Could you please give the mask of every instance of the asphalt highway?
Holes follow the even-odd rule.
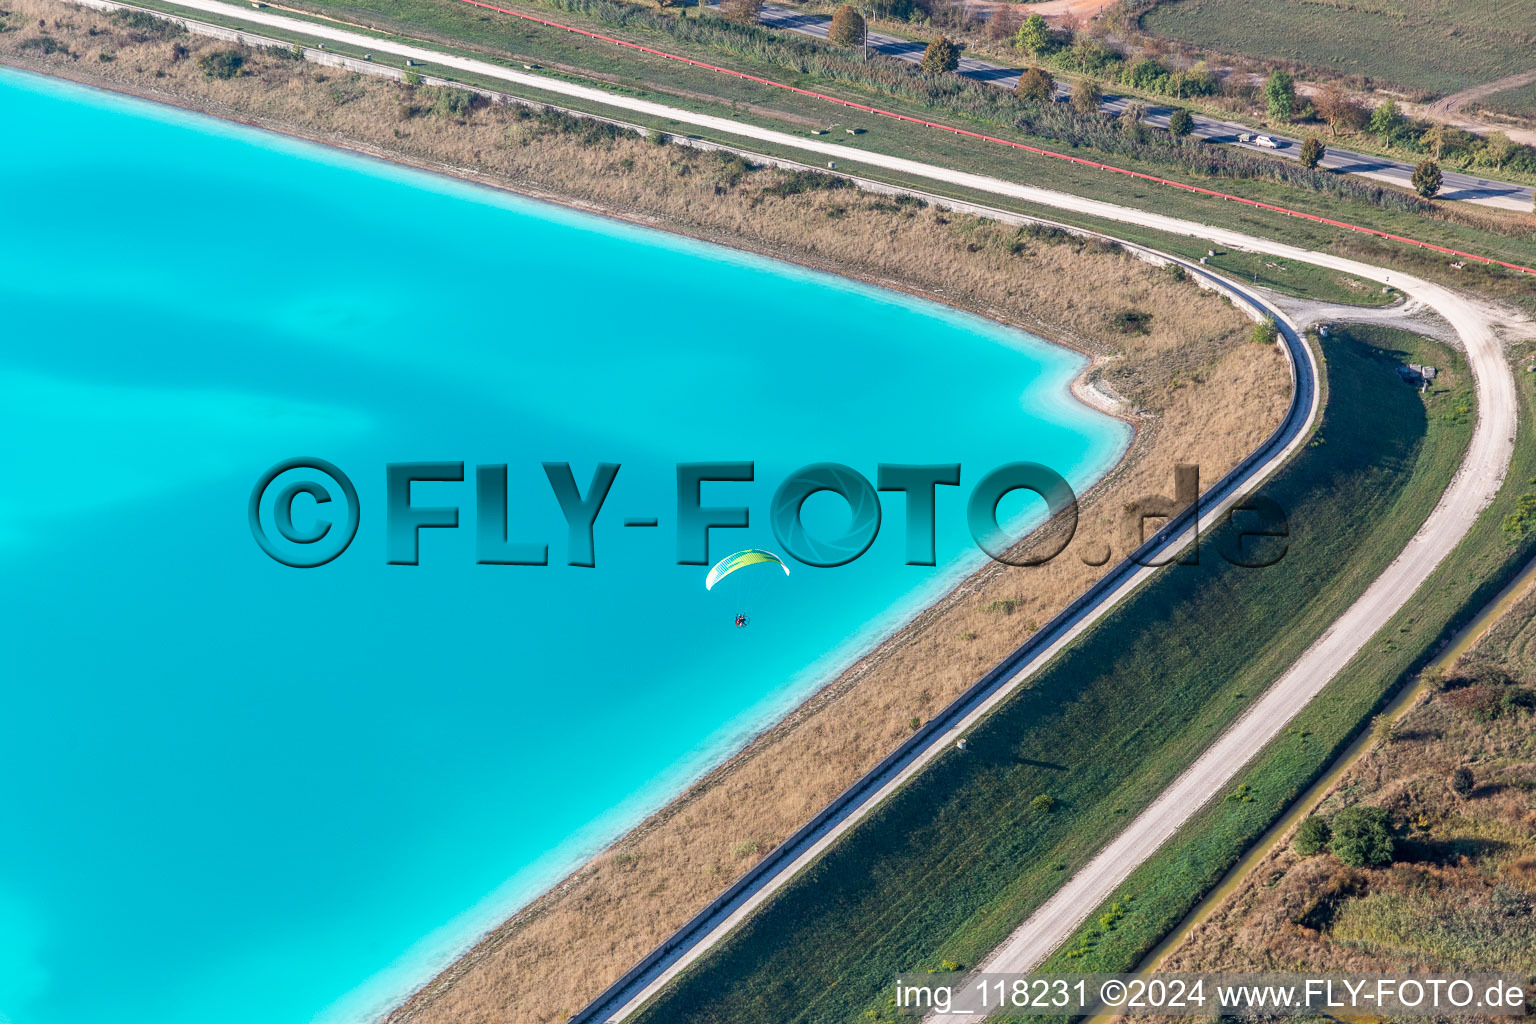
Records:
[[[1533,188],[1480,177],[1441,166],[1444,184],[1439,198],[1472,202],[1501,208],[1528,211],[1533,207]],[[1299,160],[1301,140],[1195,114],[1192,134],[1214,143],[1231,145],[1261,154]],[[1321,166],[1410,189],[1413,164],[1341,149],[1329,145]],[[760,19],[763,25],[826,39],[831,19],[821,15],[809,14],[771,5],[765,6]],[[972,79],[1010,89],[1016,88],[1020,71],[962,55],[957,73]],[[867,41],[870,49],[901,60],[919,63],[925,48],[925,43],[870,31]],[[1171,110],[1168,106],[1150,105],[1143,121],[1151,125],[1166,128]],[[1278,150],[1239,141],[1240,134],[1266,134],[1283,145]],[[1130,101],[1125,97],[1106,95],[1103,108],[1107,113],[1120,114]],[[1068,90],[1058,82],[1057,101],[1066,100]]]

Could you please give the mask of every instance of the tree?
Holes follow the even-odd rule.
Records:
[[[1192,132],[1194,125],[1193,117],[1188,110],[1181,108],[1174,108],[1169,115],[1169,132],[1176,137],[1183,137],[1188,135]]]
[[[1496,132],[1485,137],[1481,154],[1481,160],[1496,168],[1501,168],[1510,159],[1514,156],[1517,146],[1507,135],[1501,132]]]
[[[1072,47],[1072,59],[1079,70],[1085,73],[1096,73],[1101,71],[1116,57],[1116,53],[1100,40],[1083,33],[1077,38]]]
[[[722,16],[728,20],[739,24],[752,25],[758,21],[765,0],[720,0],[719,9]]]
[[[1148,130],[1143,121],[1147,113],[1146,105],[1139,101],[1133,100],[1127,103],[1123,111],[1119,117],[1117,126],[1120,131],[1129,138],[1140,144],[1146,143],[1148,139]]]
[[[954,71],[958,67],[959,57],[959,48],[945,36],[941,35],[928,44],[920,63],[920,69],[924,74],[935,75]]]
[[[1182,80],[1182,93],[1186,95],[1195,96],[1211,95],[1217,92],[1219,84],[1215,75],[1205,61],[1199,61],[1185,71]]]
[[[1293,77],[1285,71],[1275,71],[1265,84],[1264,92],[1269,114],[1273,119],[1287,121],[1294,115],[1296,100]]]
[[[1300,856],[1311,856],[1321,852],[1326,848],[1331,838],[1331,830],[1325,820],[1319,816],[1313,815],[1302,822],[1293,839],[1292,848]]]
[[[1464,798],[1470,795],[1476,786],[1475,777],[1471,769],[1462,765],[1454,770],[1450,779],[1451,788],[1457,795]]]
[[[1315,136],[1310,136],[1304,142],[1300,152],[1299,160],[1302,165],[1309,169],[1316,169],[1326,154],[1326,150],[1321,140]]]
[[[1030,807],[1037,812],[1042,814],[1051,812],[1056,807],[1056,799],[1050,795],[1042,793],[1033,798],[1030,802]]]
[[[1448,139],[1448,134],[1445,125],[1439,122],[1435,122],[1426,129],[1421,137],[1422,144],[1430,150],[1431,158],[1437,162],[1442,158],[1444,148]]]
[[[1354,867],[1380,866],[1392,862],[1396,846],[1386,809],[1378,807],[1368,807],[1356,805],[1339,812],[1333,823],[1329,850],[1345,864]]]
[[[1040,56],[1049,48],[1051,41],[1051,34],[1043,17],[1039,13],[1030,15],[1022,24],[1014,38],[1013,45],[1019,51],[1036,57]]]
[[[1130,66],[1123,79],[1136,88],[1148,91],[1170,93],[1171,74],[1170,70],[1154,58],[1143,57]]]
[[[1097,81],[1090,78],[1084,78],[1076,81],[1073,86],[1070,101],[1072,111],[1082,117],[1094,116],[1099,113],[1102,102],[1102,92]]]
[[[986,21],[984,31],[986,37],[989,41],[1000,42],[1005,40],[1012,41],[1016,34],[1022,20],[1015,9],[1010,6],[1004,6],[994,11]]]
[[[1021,73],[1015,92],[1021,99],[1041,103],[1051,102],[1054,95],[1054,79],[1047,71],[1038,67],[1031,67]]]
[[[1358,131],[1366,125],[1368,118],[1366,108],[1348,97],[1336,85],[1328,85],[1314,99],[1314,107],[1318,115],[1328,124],[1333,137]]]
[[[1416,192],[1425,199],[1430,199],[1439,193],[1443,182],[1443,176],[1437,163],[1432,160],[1425,160],[1416,166],[1411,177],[1411,182]]]
[[[1401,130],[1403,119],[1393,100],[1388,99],[1373,110],[1368,120],[1368,130],[1377,137],[1385,145],[1390,147],[1397,137]]]
[[[830,41],[838,46],[855,47],[863,45],[867,28],[865,19],[852,4],[844,4],[835,13],[832,19],[829,36]]]

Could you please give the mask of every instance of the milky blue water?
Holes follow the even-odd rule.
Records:
[[[1126,430],[1068,398],[1079,357],[1016,332],[897,294],[119,97],[0,69],[0,439],[0,1018],[16,1024],[277,1024],[356,1019],[382,1008],[486,926],[684,785],[977,561],[962,521],[968,487],[1000,463],[1033,458],[1086,485],[1119,457]],[[904,504],[888,494],[880,539],[853,565],[768,579],[748,609],[702,588],[704,569],[675,564],[675,461],[755,460],[755,482],[705,485],[705,503],[751,507],[750,529],[716,531],[709,553],[776,544],[765,513],[774,488],[794,466],[841,461],[873,478],[878,462],[962,462],[962,487],[939,490],[939,567],[904,566]],[[363,511],[353,546],[321,569],[290,569],[261,554],[246,521],[248,494],[269,465],[299,454],[325,457],[355,480]],[[416,484],[414,504],[460,507],[460,528],[423,530],[419,566],[385,564],[384,464],[416,460],[465,461],[466,482]],[[511,537],[549,543],[549,567],[475,565],[474,465],[508,464]],[[596,568],[568,567],[564,521],[539,463],[568,460],[583,490],[599,460],[623,465],[596,525]],[[825,493],[807,503],[808,523],[834,528],[848,515]],[[340,517],[300,496],[294,528]],[[652,515],[659,528],[624,528],[623,517]]]

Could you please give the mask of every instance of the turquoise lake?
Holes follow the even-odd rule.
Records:
[[[1069,397],[1081,356],[983,320],[895,293],[126,98],[0,69],[0,316],[0,430],[7,458],[0,490],[0,823],[0,1020],[15,1024],[296,1024],[367,1019],[390,1005],[478,934],[721,759],[980,561],[963,522],[971,485],[1006,461],[1044,461],[1082,490],[1120,457],[1128,428]],[[752,527],[712,533],[711,559],[750,545],[778,549],[766,512],[777,483],[805,463],[843,462],[874,480],[877,463],[962,463],[962,487],[938,489],[938,567],[905,566],[905,500],[886,493],[880,539],[854,564],[765,580],[748,629],[733,629],[734,603],[703,588],[704,568],[676,565],[675,463],[752,459],[756,481],[705,485],[705,504],[750,506]],[[262,554],[246,521],[247,498],[264,470],[293,455],[336,463],[358,486],[362,523],[349,550],[320,569],[289,569]],[[419,566],[385,564],[385,463],[462,460],[467,480],[415,485],[414,504],[459,507],[460,528],[422,530]],[[475,465],[507,463],[512,536],[549,542],[548,567],[475,565]],[[596,525],[596,568],[568,567],[565,524],[540,463],[569,462],[583,491],[598,461],[623,465]],[[807,503],[807,523],[837,528],[838,499],[820,494]],[[303,529],[323,510],[301,497],[293,519]],[[658,529],[625,529],[625,516],[657,516]]]

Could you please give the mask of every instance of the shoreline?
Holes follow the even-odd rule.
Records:
[[[998,311],[893,279],[882,278],[802,251],[792,255],[777,247],[745,244],[732,236],[698,231],[638,212],[579,200],[543,190],[518,188],[483,172],[420,159],[356,140],[310,132],[269,119],[228,114],[159,90],[108,86],[92,76],[63,74],[8,57],[0,58],[0,67],[219,119],[289,139],[317,144],[345,153],[493,189],[508,194],[672,234],[887,289],[979,317],[1079,355],[1085,364],[1067,383],[1065,393],[1078,402],[1126,425],[1129,435],[1116,458],[1078,497],[1081,502],[1101,492],[1145,454],[1149,424],[1139,423],[1125,398],[1106,393],[1094,378],[1111,358],[1085,350],[1081,345],[1042,336]],[[701,755],[696,760],[710,765],[697,771],[686,770],[686,761],[675,766],[687,780],[656,808],[615,830],[597,829],[601,818],[583,827],[612,835],[588,851],[576,854],[531,896],[515,898],[508,908],[480,913],[477,906],[465,908],[461,917],[494,917],[496,924],[445,944],[456,951],[431,957],[445,966],[429,968],[430,974],[409,971],[399,961],[384,967],[381,976],[397,969],[420,976],[405,992],[376,1001],[386,1007],[365,1017],[370,1022],[408,1021],[415,998],[475,960],[474,953],[492,934],[553,898],[594,859],[621,842],[656,829],[679,813],[690,795],[726,779],[741,760],[847,692],[910,632],[1003,570],[985,558],[977,569],[957,568],[933,588],[937,597],[903,595],[886,610],[891,623],[878,629],[878,637],[853,643],[845,656],[835,649],[823,654],[838,664],[816,673],[818,680],[807,696],[792,701],[790,709],[746,730],[746,742],[725,744],[728,753]],[[336,1000],[339,1005],[366,991],[369,981]],[[1037,540],[1038,527],[1021,544]],[[320,1018],[330,1020],[331,1007]]]
[[[1046,336],[1047,326],[1026,324],[1000,310],[894,278],[870,274],[866,269],[804,251],[762,243],[749,245],[738,235],[702,230],[692,225],[621,207],[587,200],[522,183],[514,184],[474,168],[458,166],[343,136],[311,131],[300,125],[195,103],[177,94],[102,79],[9,54],[0,54],[0,67],[36,76],[63,80],[88,89],[125,96],[232,123],[285,138],[308,142],[389,165],[409,168],[528,199],[693,239],[894,291],[990,320],[1008,329],[1036,336],[1046,343],[1078,354],[1088,362],[1069,384],[1070,394],[1084,404],[1124,422],[1139,436],[1136,417],[1126,410],[1126,400],[1104,394],[1091,386],[1090,377],[1109,361],[1066,330],[1066,337]]]
[[[1068,387],[1076,400],[1127,423],[1132,434],[1114,463],[1079,497],[1085,504],[1098,500],[1141,468],[1162,434],[1163,420],[1138,408],[1098,377],[1113,358],[1095,350],[1070,328],[1026,323],[1019,317],[960,294],[873,272],[871,268],[811,251],[729,233],[655,214],[542,189],[527,182],[512,183],[475,169],[432,160],[337,133],[322,133],[291,122],[258,116],[154,88],[145,88],[6,54],[0,62],[24,72],[67,80],[81,86],[127,95],[387,162],[494,188],[509,193],[756,254],[908,294],[980,316],[1085,355],[1087,362]],[[779,741],[841,699],[924,637],[924,631],[1003,576],[1005,568],[989,561],[974,571],[964,572],[934,600],[922,600],[914,610],[896,615],[894,624],[846,658],[842,668],[828,670],[807,698],[754,732],[748,740],[669,798],[662,806],[603,846],[495,926],[466,942],[448,964],[381,1016],[392,1021],[412,1020],[443,986],[462,976],[495,952],[520,923],[540,917],[577,885],[593,863],[622,845],[635,843],[675,822],[700,795],[721,787]]]

